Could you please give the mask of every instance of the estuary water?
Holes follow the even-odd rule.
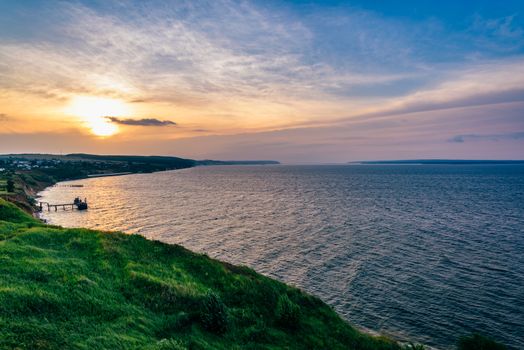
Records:
[[[66,184],[83,184],[82,188],[57,185],[42,192],[43,200],[53,203],[71,202],[75,196],[87,197],[90,207],[86,212],[44,212],[43,217],[53,224],[137,233],[152,239],[175,243],[222,260],[249,266],[262,273],[299,287],[318,296],[337,310],[340,315],[359,327],[407,340],[422,342],[440,349],[452,349],[458,337],[478,330],[516,349],[524,349],[524,166],[520,165],[388,165],[281,166],[228,166],[202,167],[151,174],[141,174],[74,181]]]

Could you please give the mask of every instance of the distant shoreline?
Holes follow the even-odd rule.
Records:
[[[135,174],[132,172],[118,172],[118,173],[92,174],[88,174],[87,177],[88,178],[104,177],[119,176],[124,175]]]
[[[471,160],[449,159],[415,159],[413,160],[390,160],[368,161],[357,161],[349,162],[346,164],[367,165],[524,165],[524,160]]]
[[[236,161],[200,160],[188,159],[170,156],[145,156],[123,155],[100,155],[79,153],[63,155],[24,153],[26,154],[0,154],[0,180],[4,177],[14,178],[16,191],[5,197],[21,206],[27,213],[35,213],[37,210],[34,199],[38,193],[59,182],[64,181],[111,176],[115,176],[183,169],[199,166],[232,165],[258,165],[279,164],[279,161],[265,160],[242,160]]]

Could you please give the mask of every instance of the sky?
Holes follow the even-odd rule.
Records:
[[[324,163],[371,160],[437,158],[460,159],[524,159],[524,0],[489,1],[361,0],[350,1],[106,1],[0,0],[0,153],[74,153],[170,155],[199,159],[270,159],[290,163]]]

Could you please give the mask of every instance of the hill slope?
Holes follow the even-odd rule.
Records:
[[[318,299],[274,280],[262,276],[247,268],[229,265],[189,251],[179,246],[147,240],[141,236],[102,232],[83,229],[67,229],[44,225],[8,202],[0,199],[0,345],[0,349],[368,349],[400,349],[399,345],[389,340],[360,333],[338,317],[332,309]]]

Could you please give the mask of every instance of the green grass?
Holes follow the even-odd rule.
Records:
[[[230,265],[189,251],[179,246],[148,240],[140,236],[80,229],[67,229],[46,225],[7,201],[0,199],[0,349],[144,349],[148,350],[247,349],[319,349],[334,350],[341,349],[380,350],[423,349],[422,345],[401,346],[390,339],[363,334],[344,321],[328,306],[317,298],[279,282],[258,274],[249,268]],[[507,347],[479,335],[460,338],[458,350],[503,350]]]
[[[23,224],[31,226],[38,225],[42,224],[37,220],[27,213],[23,211],[16,206],[0,198],[0,225],[10,224],[12,223],[17,224]]]
[[[264,277],[245,267],[232,266],[189,251],[181,247],[147,240],[141,236],[102,232],[83,229],[67,229],[44,225],[10,203],[0,199],[0,313],[0,349],[358,349],[401,349],[399,345],[389,339],[372,337],[356,330],[338,317],[332,309],[318,299],[277,281]]]

